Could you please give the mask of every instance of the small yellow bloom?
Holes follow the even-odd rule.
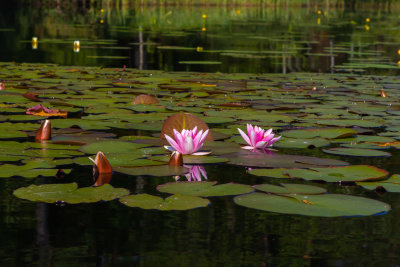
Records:
[[[237,15],[240,15],[241,13],[240,9],[239,11],[238,9],[236,12]]]
[[[321,19],[319,17],[317,20],[317,21],[318,26],[321,22]]]
[[[370,30],[370,26],[369,25],[365,25],[365,30],[368,31]]]
[[[101,18],[100,23],[103,24],[104,22],[103,18],[102,20]]]
[[[400,50],[399,48],[398,53],[400,56]]]
[[[103,13],[104,13],[104,9],[101,9],[100,12]]]
[[[201,27],[203,28],[200,30],[205,31],[207,30],[206,27]]]
[[[202,52],[203,51],[203,47],[199,46],[196,48],[197,53],[198,52]]]
[[[207,15],[206,14],[202,14],[202,18],[205,19],[207,18]]]
[[[367,19],[365,20],[368,24],[370,22],[370,18],[366,18]]]
[[[316,12],[320,15],[322,13],[321,10],[319,10]]]

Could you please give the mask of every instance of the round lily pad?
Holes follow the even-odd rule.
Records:
[[[148,146],[148,145],[134,143],[121,141],[119,140],[112,140],[108,141],[101,141],[85,145],[79,148],[79,150],[88,154],[95,154],[99,151],[101,151],[107,155],[107,154],[112,153],[126,153]]]
[[[121,197],[120,202],[127,206],[132,207],[136,207],[144,209],[152,209],[164,211],[175,210],[187,210],[201,207],[205,207],[210,204],[209,200],[194,196],[184,195],[173,195],[165,199],[155,196],[147,194],[138,194],[134,195],[130,195],[122,198]]]
[[[175,194],[189,195],[206,197],[217,196],[237,195],[252,192],[254,189],[247,185],[231,183],[219,185],[215,185],[216,182],[201,181],[203,182],[183,182],[169,183],[157,186],[157,190],[161,192]]]
[[[327,149],[323,149],[322,151],[329,154],[340,155],[350,156],[369,157],[387,157],[391,156],[391,154],[387,152],[378,150],[371,149],[353,148],[331,148]]]
[[[322,194],[326,192],[326,189],[319,187],[310,185],[298,184],[288,184],[284,183],[279,186],[269,184],[265,184],[255,185],[253,187],[258,190],[269,193],[280,194],[300,194],[304,195],[317,194]]]
[[[294,138],[281,138],[278,142],[274,144],[275,147],[284,148],[310,148],[321,147],[330,145],[330,143],[328,140],[321,138],[306,139]]]
[[[318,129],[304,129],[287,131],[281,132],[282,136],[293,138],[313,138],[318,137],[330,139],[341,138],[352,136],[357,134],[358,132],[356,130],[348,128],[324,128],[320,129],[316,128]]]
[[[129,194],[129,190],[122,188],[115,188],[108,184],[97,187],[86,187],[77,189],[77,183],[72,183],[70,184],[56,184],[34,185],[20,188],[14,191],[14,196],[32,201],[37,201],[51,203],[58,202],[60,201],[72,204],[81,203],[89,203],[101,201],[109,201]]]
[[[160,165],[161,166],[156,166],[134,167],[130,168],[126,167],[117,167],[113,168],[113,171],[129,175],[137,176],[141,175],[156,176],[171,176],[182,175],[189,172],[189,169],[184,167],[178,166]]]
[[[277,168],[273,169],[254,169],[247,172],[252,175],[269,177],[278,178],[290,178],[289,175],[283,173],[284,170],[288,170],[284,168]]]
[[[329,182],[344,182],[367,181],[384,179],[388,175],[387,171],[372,166],[364,165],[349,165],[351,166],[335,167],[322,168],[302,169],[289,169],[282,172],[288,175],[292,178],[299,178],[307,180],[319,180]]]
[[[252,193],[235,197],[234,202],[239,205],[255,209],[272,212],[288,214],[295,214],[309,216],[334,217],[349,216],[368,216],[388,212],[391,208],[389,204],[375,200],[357,196],[334,194],[310,195],[298,195],[284,196],[261,193]]]
[[[304,156],[294,155],[280,154],[275,152],[271,150],[265,152],[261,151],[250,151],[242,149],[239,153],[234,153],[225,155],[223,156],[228,158],[230,164],[244,166],[253,167],[276,168],[306,168],[322,166],[341,166],[348,165],[348,163],[339,160],[322,158]]]

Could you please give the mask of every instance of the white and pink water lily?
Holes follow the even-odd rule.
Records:
[[[245,146],[241,148],[248,149],[265,149],[271,146],[282,137],[280,136],[274,138],[274,135],[272,131],[272,128],[268,130],[265,130],[257,126],[254,126],[250,124],[247,124],[247,136],[241,129],[237,128],[239,132],[243,138],[249,145],[250,146]]]
[[[203,130],[197,131],[197,126],[192,129],[193,130],[189,130],[183,129],[180,133],[175,129],[173,130],[174,134],[174,139],[169,136],[165,134],[165,137],[171,146],[165,146],[165,148],[171,151],[177,151],[184,155],[206,155],[212,152],[198,152],[202,147],[205,140],[209,131],[208,129],[203,132]]]

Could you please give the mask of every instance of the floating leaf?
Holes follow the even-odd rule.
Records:
[[[244,166],[253,167],[276,168],[306,168],[322,166],[344,166],[349,164],[346,162],[332,159],[293,155],[289,155],[276,153],[272,151],[267,151],[266,153],[261,151],[250,151],[242,149],[240,152],[225,155],[223,156],[228,158],[230,164]]]
[[[196,126],[199,132],[201,130],[205,131],[209,129],[206,123],[205,123],[199,118],[194,115],[189,113],[185,113],[181,112],[173,115],[168,118],[164,123],[162,127],[161,134],[161,138],[165,140],[165,134],[171,137],[175,136],[174,135],[173,131],[174,129],[180,132],[184,129],[192,130]],[[214,139],[210,131],[206,137],[206,141],[211,141]]]
[[[318,129],[305,129],[286,131],[282,132],[281,135],[286,137],[295,138],[312,138],[319,137],[329,139],[342,138],[352,136],[357,134],[358,132],[356,130],[348,128],[324,128]]]
[[[171,176],[182,175],[189,172],[189,169],[184,167],[178,166],[160,165],[162,166],[136,167],[132,168],[124,167],[116,167],[112,169],[116,172],[117,172],[129,175],[138,176],[142,175],[155,176]]]
[[[148,145],[139,144],[130,142],[126,142],[118,140],[108,140],[106,141],[100,141],[85,145],[79,148],[79,150],[88,154],[95,154],[99,151],[101,151],[107,155],[107,154],[116,153],[128,153],[147,146]]]
[[[157,190],[161,192],[175,194],[198,196],[204,197],[219,196],[236,195],[248,193],[253,191],[253,188],[247,185],[231,183],[219,185],[214,185],[217,183],[215,182],[201,181],[203,182],[181,182],[169,183],[157,186]]]
[[[234,200],[236,204],[250,208],[266,211],[287,214],[295,214],[309,216],[333,217],[344,216],[368,216],[387,212],[391,209],[390,205],[376,200],[360,197],[347,195],[333,194],[311,195],[298,195],[284,196],[260,193],[250,193],[252,194],[243,195],[235,197]]]
[[[120,202],[130,207],[136,207],[144,209],[153,209],[165,211],[172,210],[187,210],[201,207],[205,207],[210,204],[209,200],[194,196],[182,195],[173,195],[165,199],[147,194],[139,194],[135,195],[132,195],[121,198]]]
[[[319,180],[329,182],[348,182],[363,181],[378,180],[383,179],[388,175],[387,171],[372,166],[364,165],[350,165],[352,166],[334,167],[323,168],[301,169],[289,169],[282,172],[288,175],[292,178],[299,178],[307,180]]]
[[[20,188],[14,191],[14,195],[20,198],[32,201],[37,201],[51,203],[58,202],[60,201],[72,204],[81,203],[89,203],[101,201],[109,201],[129,194],[129,190],[122,188],[115,188],[108,184],[97,187],[87,187],[78,189],[76,183],[69,184],[55,184],[33,185]]]
[[[383,151],[370,149],[356,148],[331,148],[327,149],[323,149],[322,151],[329,154],[340,155],[352,156],[369,157],[387,157],[391,156],[391,154],[387,152]]]
[[[143,94],[139,94],[141,95],[136,96],[134,100],[133,99],[132,104],[136,105],[141,104],[145,104],[149,105],[158,104],[159,102],[154,96]]]
[[[281,138],[278,142],[274,144],[274,147],[285,148],[310,148],[321,147],[330,145],[330,143],[328,140],[321,138],[306,139],[294,138]]]
[[[270,184],[262,184],[253,186],[255,189],[269,193],[280,194],[299,194],[303,195],[318,194],[322,194],[326,192],[326,189],[320,187],[308,185],[300,184],[287,184],[285,183],[280,186],[278,186]]]

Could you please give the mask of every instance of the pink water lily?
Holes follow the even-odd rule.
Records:
[[[249,145],[250,146],[245,146],[241,148],[248,149],[266,149],[266,148],[271,146],[282,137],[279,136],[274,138],[274,134],[272,132],[272,128],[268,130],[265,130],[257,126],[252,126],[251,124],[247,124],[247,129],[248,135],[245,134],[242,130],[238,128],[239,133],[240,133],[243,138]]]
[[[212,152],[196,152],[202,147],[209,130],[203,131],[204,130],[197,131],[197,126],[192,129],[193,130],[189,130],[183,129],[181,133],[174,129],[174,136],[175,140],[169,136],[165,134],[165,137],[169,143],[173,147],[165,146],[168,150],[177,151],[184,155],[189,155],[187,154],[196,155],[206,155]]]

